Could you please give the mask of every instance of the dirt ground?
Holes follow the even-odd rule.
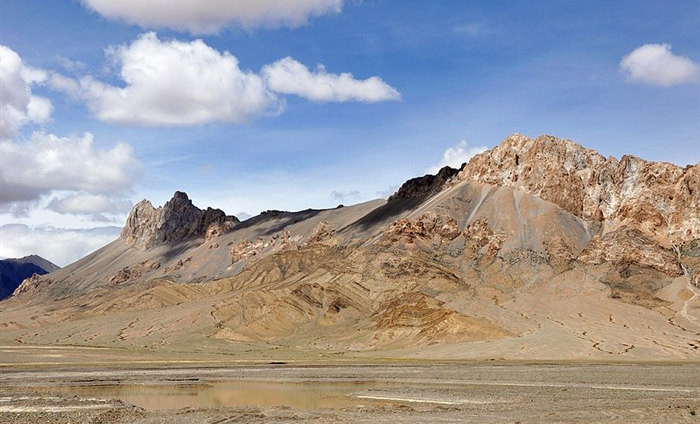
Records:
[[[487,362],[373,361],[354,359],[320,361],[286,360],[236,362],[226,358],[183,356],[157,357],[149,353],[63,347],[19,348],[0,346],[0,423],[207,423],[288,422],[333,423],[337,422],[406,423],[429,422],[532,423],[667,423],[700,422],[700,363],[657,363]]]

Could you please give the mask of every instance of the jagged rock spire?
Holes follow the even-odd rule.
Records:
[[[240,221],[234,216],[228,216],[219,209],[208,208],[204,210],[198,209],[184,192],[176,191],[171,199],[162,207],[156,208],[147,200],[143,200],[134,206],[128,217],[121,236],[129,245],[144,250],[157,246],[167,244],[173,244],[195,238],[204,237],[212,233],[221,233],[234,227]]]

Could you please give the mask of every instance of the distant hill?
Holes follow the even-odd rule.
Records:
[[[35,274],[44,275],[61,268],[42,257],[35,255],[31,255],[17,259],[8,259],[0,260],[0,300],[9,297],[21,283],[25,279]]]

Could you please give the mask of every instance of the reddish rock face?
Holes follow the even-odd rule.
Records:
[[[457,180],[473,180],[484,183],[516,187],[554,203],[580,218],[601,223],[603,233],[612,232],[624,226],[636,229],[659,244],[666,246],[700,238],[700,172],[698,164],[684,168],[668,163],[651,162],[632,156],[625,156],[619,161],[612,157],[606,158],[573,142],[546,135],[532,138],[517,134],[507,138],[497,147],[474,157],[459,173]]]
[[[601,236],[595,236],[579,257],[579,261],[589,264],[601,264],[606,262],[617,263],[632,263],[650,267],[673,276],[679,276],[684,273],[675,255],[669,250],[663,248],[642,234],[639,230],[624,227]]]
[[[222,210],[210,208],[201,210],[195,206],[185,193],[179,191],[162,207],[154,208],[149,201],[144,200],[135,205],[130,214],[123,230],[121,236],[128,244],[142,250],[165,244],[171,244],[199,237],[211,238],[221,234],[233,228],[240,221],[234,216],[227,216]]]
[[[449,241],[454,239],[460,235],[460,231],[455,220],[449,217],[441,216],[429,212],[422,215],[417,220],[411,220],[404,218],[393,223],[384,232],[383,237],[383,241],[388,244],[392,244],[400,241],[408,244],[412,244],[419,240],[431,240],[435,238]]]

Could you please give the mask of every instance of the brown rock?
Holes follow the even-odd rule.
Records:
[[[683,271],[674,253],[662,247],[638,230],[626,227],[622,227],[613,232],[595,236],[577,260],[589,264],[601,264],[609,261],[614,264],[627,263],[632,263],[650,267],[669,275],[676,276],[682,275]]]
[[[160,268],[160,263],[155,261],[143,261],[136,265],[130,267],[128,266],[122,269],[109,280],[111,285],[118,284],[138,279],[148,272],[156,270]]]
[[[14,291],[13,296],[17,296],[22,294],[33,293],[51,284],[53,282],[50,279],[35,273],[30,277],[24,280],[16,290]]]
[[[208,240],[233,228],[239,221],[236,217],[227,215],[219,209],[208,208],[204,211],[194,206],[186,194],[178,191],[163,207],[154,208],[150,202],[146,200],[139,202],[132,210],[122,231],[121,236],[128,244],[142,250],[146,250],[160,245],[176,243],[200,237],[204,237]]]
[[[506,138],[498,147],[474,157],[459,173],[458,180],[474,180],[484,183],[516,187],[556,204],[575,215],[586,220],[602,222],[603,233],[614,231],[622,226],[635,228],[657,242],[667,246],[671,243],[677,244],[700,237],[700,172],[698,164],[684,168],[668,163],[649,162],[633,156],[625,156],[618,162],[614,157],[605,158],[597,152],[585,148],[571,141],[549,136],[541,136],[534,139],[518,134]]]
[[[469,249],[469,253],[478,258],[482,256],[495,256],[499,251],[503,242],[506,238],[505,234],[495,232],[490,228],[486,219],[478,219],[469,224],[463,233],[465,240],[465,250]]]
[[[328,223],[322,220],[316,227],[312,233],[309,237],[307,243],[319,243],[332,237],[335,233],[336,229]]]
[[[392,224],[385,230],[383,235],[384,241],[388,243],[401,242],[411,244],[419,240],[430,240],[436,237],[440,239],[449,241],[454,239],[460,235],[460,231],[455,220],[450,217],[438,215],[432,212],[427,212],[414,221],[407,218],[400,219]]]

